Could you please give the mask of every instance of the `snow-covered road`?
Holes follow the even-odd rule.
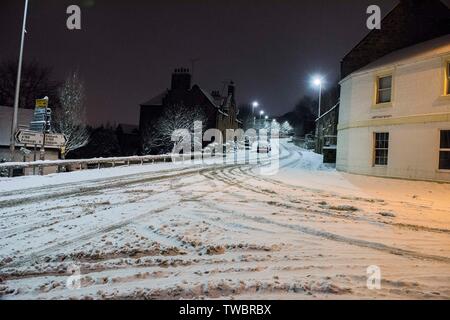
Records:
[[[342,174],[321,165],[319,156],[283,141],[280,172],[274,176],[258,175],[258,165],[240,164],[172,167],[166,164],[97,170],[44,177],[27,177],[14,180],[0,178],[0,299],[92,298],[99,299],[169,299],[192,298],[278,299],[415,298],[450,298],[450,185],[433,183],[383,179]],[[381,272],[381,290],[369,290],[367,286],[367,269],[375,265]]]

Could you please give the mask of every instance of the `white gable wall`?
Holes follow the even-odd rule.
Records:
[[[416,60],[401,61],[395,64],[382,65],[372,69],[355,73],[341,82],[341,102],[339,124],[337,162],[337,169],[344,171],[370,175],[416,179],[450,181],[450,171],[439,171],[439,158],[440,129],[450,129],[450,96],[443,97],[443,87],[445,75],[444,68],[445,62],[450,56],[450,50],[446,52],[438,51],[434,55]],[[393,86],[392,105],[382,108],[373,108],[375,91],[375,80],[377,76],[387,71],[393,72]],[[390,132],[389,164],[385,167],[377,167],[373,165],[374,132]]]

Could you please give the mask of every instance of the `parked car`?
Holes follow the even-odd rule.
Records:
[[[270,153],[271,151],[271,146],[269,142],[267,141],[260,141],[258,144],[257,149],[257,153]]]

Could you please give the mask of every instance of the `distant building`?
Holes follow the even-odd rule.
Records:
[[[316,152],[324,155],[324,163],[336,163],[337,133],[337,127],[339,116],[339,102],[327,111],[320,116],[316,121]]]
[[[183,105],[190,108],[201,108],[204,112],[207,118],[206,129],[215,128],[221,130],[225,138],[225,133],[226,129],[235,129],[239,128],[238,113],[238,109],[235,98],[235,86],[233,82],[229,82],[226,94],[222,95],[219,91],[214,91],[210,94],[197,85],[192,86],[191,81],[191,75],[189,69],[181,68],[175,70],[172,76],[171,88],[158,95],[141,105],[140,114],[140,123],[139,128],[142,135],[157,122],[163,114],[166,107],[173,105]]]
[[[393,52],[348,75],[341,83],[340,114],[339,118],[337,164],[339,170],[355,173],[379,176],[444,181],[450,181],[450,34]]]

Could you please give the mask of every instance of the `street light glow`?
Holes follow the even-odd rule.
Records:
[[[316,75],[312,80],[312,84],[316,87],[318,87],[319,91],[318,111],[318,118],[322,117],[321,116],[321,105],[322,91],[322,87],[324,82],[324,78],[322,76]]]
[[[261,116],[264,115],[265,112],[264,111],[260,111],[260,114]]]
[[[254,108],[255,108],[259,107],[259,104],[256,100],[255,103],[254,101],[252,105],[253,107]]]
[[[270,118],[266,115],[265,118],[267,120]]]
[[[321,86],[323,83],[323,78],[318,76],[317,76],[313,78],[313,82],[314,86]]]

